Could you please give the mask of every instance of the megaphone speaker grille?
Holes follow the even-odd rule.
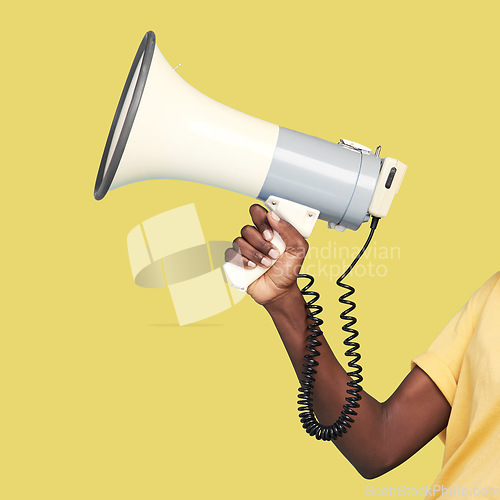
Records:
[[[102,199],[108,191],[112,182],[121,159],[139,107],[153,57],[156,40],[154,32],[149,30],[142,40],[131,67],[114,116],[101,161],[94,189],[94,196],[96,200]]]

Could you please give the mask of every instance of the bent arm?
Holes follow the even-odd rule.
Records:
[[[340,438],[335,441],[336,446],[365,478],[373,478],[383,474],[402,463],[446,427],[451,409],[446,399],[426,373],[419,368],[414,368],[388,400],[381,404],[365,392],[360,392],[362,398],[351,428]],[[241,236],[234,240],[233,247],[226,252],[226,260],[233,261],[245,268],[260,266],[270,269],[248,287],[248,293],[269,312],[278,330],[299,379],[302,379],[302,367],[306,350],[309,323],[305,302],[297,285],[297,277],[308,248],[307,242],[294,227],[258,205],[252,205],[249,210],[255,225],[242,227]],[[323,344],[316,348],[321,354],[316,359],[320,364],[316,367],[313,409],[319,421],[325,425],[330,425],[336,421],[345,403],[347,384],[350,378],[335,357],[323,336],[315,337]],[[271,242],[273,230],[279,233],[286,245],[285,251],[272,266],[267,256],[275,259]]]
[[[334,442],[337,447],[363,477],[370,479],[382,475],[405,461],[446,427],[451,409],[446,399],[428,375],[416,366],[387,401],[380,403],[364,391],[359,392],[362,398],[351,428],[341,437]],[[303,378],[302,373],[308,333],[308,322],[306,305],[298,286],[293,285],[287,293],[263,305],[275,324],[299,379]],[[316,338],[323,344],[316,348],[321,354],[317,359],[319,363],[315,377],[314,392],[314,411],[319,421],[324,425],[330,425],[336,421],[345,403],[347,382],[351,379],[336,358],[323,335]]]

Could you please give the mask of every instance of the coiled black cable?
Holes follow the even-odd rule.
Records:
[[[355,266],[369,245],[378,224],[379,218],[372,217],[369,235],[361,250],[345,272],[337,280],[337,285],[348,291],[339,297],[339,302],[348,306],[340,315],[341,319],[346,322],[342,327],[343,331],[350,335],[342,342],[349,348],[344,354],[352,358],[347,365],[354,370],[347,373],[351,379],[347,383],[347,397],[339,418],[331,425],[325,426],[318,421],[313,410],[313,400],[314,374],[318,373],[315,368],[320,364],[315,358],[321,354],[316,348],[323,344],[316,338],[322,334],[319,328],[324,321],[316,316],[324,309],[316,303],[320,296],[318,292],[309,290],[315,280],[310,274],[299,274],[298,278],[306,278],[310,281],[300,290],[303,296],[313,297],[305,304],[308,310],[307,318],[312,321],[308,325],[309,336],[308,334],[306,348],[309,352],[305,355],[302,374],[304,378],[300,380],[301,386],[298,390],[299,417],[303,427],[309,435],[314,436],[319,440],[328,441],[333,441],[345,434],[354,422],[354,417],[358,414],[355,410],[359,405],[362,388],[360,384],[363,379],[361,374],[362,368],[358,363],[362,357],[358,351],[360,345],[355,340],[359,333],[353,326],[358,320],[349,314],[356,308],[355,302],[347,299],[355,293],[355,288],[343,282],[343,281]]]

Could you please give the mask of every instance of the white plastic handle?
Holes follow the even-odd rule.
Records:
[[[276,197],[272,196],[266,200],[266,205],[270,211],[274,211],[279,217],[293,225],[305,238],[309,237],[319,215],[319,211],[303,205]],[[246,269],[231,262],[226,262],[223,266],[225,272],[228,280],[232,286],[243,292],[247,291],[248,286],[270,269],[259,266],[252,269]],[[271,243],[276,246],[281,255],[286,250],[286,245],[278,233],[274,230],[274,235]],[[273,259],[271,267],[277,261]]]
[[[227,277],[232,286],[245,293],[248,287],[248,286],[270,269],[270,267],[265,268],[258,265],[256,268],[250,269],[246,269],[230,262],[226,262],[223,267]],[[281,255],[285,250],[286,246],[279,234],[273,230],[274,236],[270,243],[275,244]],[[277,261],[270,259],[272,263],[271,266]]]

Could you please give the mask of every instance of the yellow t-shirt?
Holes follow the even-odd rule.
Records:
[[[412,360],[412,366],[417,365],[428,374],[444,395],[452,408],[447,428],[439,435],[445,444],[443,466],[434,483],[430,498],[466,496],[465,488],[470,497],[478,496],[500,498],[500,271],[480,288],[451,320],[433,342],[427,351]]]

